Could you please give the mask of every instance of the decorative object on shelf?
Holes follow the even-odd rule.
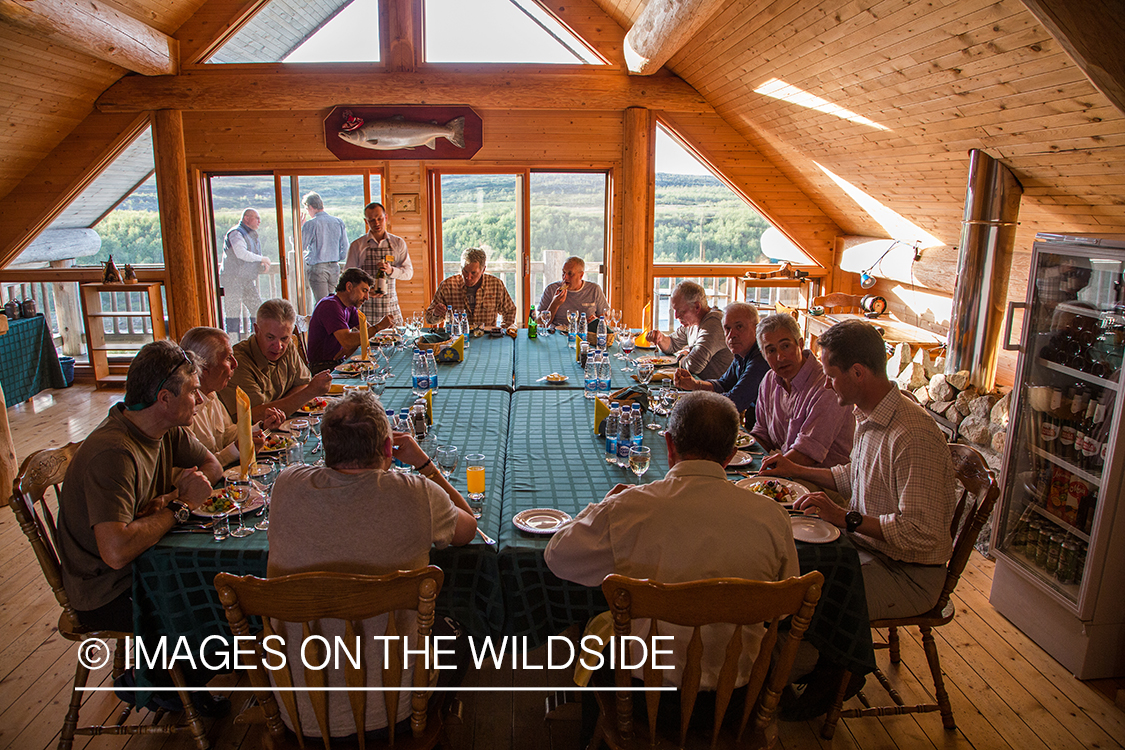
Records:
[[[412,194],[393,194],[391,202],[392,210],[396,213],[419,213],[419,196],[416,192]]]
[[[419,159],[419,148],[427,149],[425,159],[469,159],[481,148],[483,130],[481,118],[468,106],[351,106],[333,108],[323,122],[325,145],[340,160],[373,159]]]
[[[121,283],[121,276],[113,260],[112,255],[111,254],[104,265],[103,278],[103,283],[109,284],[112,283]]]
[[[124,276],[123,283],[130,284],[136,284],[138,280],[136,273],[132,265],[125,263],[124,268],[125,271]]]
[[[780,264],[779,270],[768,272],[757,272],[747,271],[742,278],[754,279],[790,278],[792,279],[803,280],[808,278],[809,273],[798,269],[794,269],[791,263],[787,261]]]
[[[860,306],[868,318],[876,318],[886,312],[887,306],[886,300],[882,296],[874,295],[865,295],[860,301]]]
[[[12,299],[7,302],[4,306],[4,313],[9,319],[14,320],[21,318],[21,306],[18,300]]]
[[[29,297],[22,302],[21,309],[21,314],[23,318],[30,318],[36,316],[38,313],[37,301],[33,298]]]

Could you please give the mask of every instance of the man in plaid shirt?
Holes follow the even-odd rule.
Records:
[[[462,269],[460,274],[448,278],[441,282],[426,313],[427,321],[432,323],[442,320],[448,312],[468,311],[471,328],[490,327],[495,326],[497,313],[502,316],[503,327],[510,327],[515,321],[516,308],[504,284],[499,278],[485,273],[486,255],[482,249],[468,248],[461,254]]]

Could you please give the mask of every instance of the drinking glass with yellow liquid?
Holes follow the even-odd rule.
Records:
[[[474,517],[479,519],[482,514],[485,495],[485,456],[481,454],[469,454],[465,456],[468,499],[469,505]]]

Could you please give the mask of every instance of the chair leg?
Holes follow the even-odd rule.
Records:
[[[848,684],[851,678],[851,671],[844,670],[834,699],[832,705],[828,711],[821,729],[821,735],[824,739],[831,740],[833,736],[842,711],[842,706],[847,689]]]
[[[89,674],[89,668],[83,664],[81,659],[78,659],[71,698],[69,706],[60,735],[58,750],[71,750],[78,723],[79,714],[83,697],[82,689],[86,685]]]
[[[888,628],[888,640],[890,663],[895,664],[900,664],[900,645],[898,631],[897,627],[893,626]]]
[[[945,687],[936,644],[930,627],[921,627],[922,640],[935,688],[935,695],[942,718],[944,729],[951,730],[956,728],[950,700]]]
[[[115,680],[121,676],[125,670],[126,644],[124,639],[118,639],[115,644],[112,678]]]
[[[197,750],[209,750],[210,746],[201,718],[195,709],[181,671],[177,665],[170,670],[172,680],[178,691],[185,712],[185,722],[195,743]]]

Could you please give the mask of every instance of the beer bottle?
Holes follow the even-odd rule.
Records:
[[[1074,385],[1068,389],[1067,399],[1068,405],[1063,407],[1056,454],[1065,460],[1069,461],[1073,459],[1075,436],[1075,429],[1073,405],[1080,403],[1079,391]]]
[[[1062,399],[1061,389],[1054,387],[1051,392],[1050,408],[1043,413],[1043,419],[1041,425],[1041,437],[1044,449],[1047,453],[1058,455],[1057,440],[1060,432],[1059,415]]]
[[[530,307],[530,311],[527,328],[528,328],[528,338],[533,339],[537,338],[537,331],[538,325],[536,320],[535,307],[534,305]]]

